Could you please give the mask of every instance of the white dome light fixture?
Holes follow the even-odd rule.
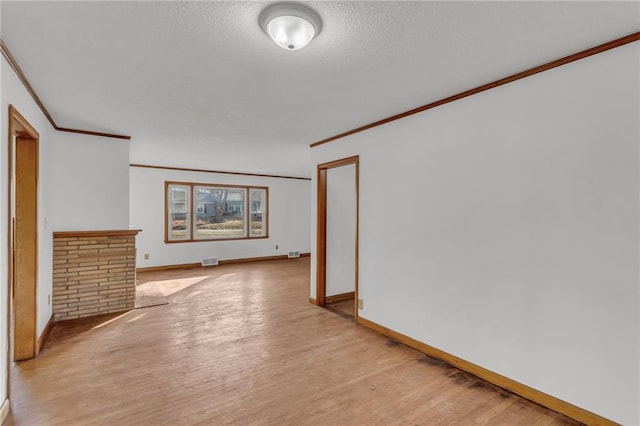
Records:
[[[296,3],[276,3],[264,9],[261,13],[259,19],[260,24],[265,33],[270,36],[277,45],[287,50],[297,50],[304,47],[316,36],[320,33],[322,26],[322,22],[320,16],[313,10],[303,5]]]

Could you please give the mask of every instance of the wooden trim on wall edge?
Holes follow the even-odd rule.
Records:
[[[350,291],[352,292],[348,292],[334,295],[330,296],[326,296],[325,300],[327,304],[329,303],[333,303],[345,300],[351,299],[355,297],[355,291]]]
[[[433,357],[491,383],[495,385],[552,410],[565,415],[586,424],[613,426],[618,424],[610,420],[584,409],[537,390],[494,372],[443,351],[400,333],[359,316],[356,322],[374,331],[398,341],[429,356]]]
[[[313,305],[317,305],[316,299],[312,297],[309,297],[309,303]]]
[[[124,230],[100,230],[78,231],[59,231],[53,232],[53,238],[67,238],[90,237],[120,236],[134,236],[141,232],[141,229],[126,229]]]
[[[77,129],[62,127],[58,127],[56,124],[55,130],[63,132],[82,134],[101,137],[118,139],[125,140],[130,140],[132,136],[100,132]]]
[[[37,356],[47,340],[50,334],[53,327],[54,321],[54,317],[52,314],[44,329],[37,341],[36,348],[36,356]]]
[[[26,132],[26,137],[33,139],[39,139],[39,134],[36,130],[28,121],[17,109],[13,104],[9,104],[9,116],[10,124],[15,124],[10,129],[9,133],[10,137],[17,136],[19,133]]]
[[[534,75],[564,65],[640,40],[640,32],[636,32],[593,47],[561,58],[506,77],[456,94],[421,106],[368,124],[313,143],[309,146],[312,148],[330,142],[376,127],[458,100]]]
[[[0,426],[4,421],[7,417],[9,413],[10,409],[10,401],[8,397],[4,402],[0,408]]]
[[[190,263],[176,264],[137,268],[136,273],[145,272],[151,272],[172,270],[179,269],[188,269],[202,266],[200,262],[194,262]],[[277,260],[288,259],[288,255],[277,255],[273,256],[269,256],[233,259],[220,260],[219,265],[253,262],[272,260]],[[301,253],[299,257],[309,257],[311,253]]]
[[[265,174],[251,173],[228,171],[224,171],[204,169],[186,168],[180,167],[151,165],[132,163],[128,165],[131,167],[145,168],[167,170],[181,171],[194,172],[211,173],[222,174],[237,175],[259,177],[278,178],[289,179],[302,180],[306,180],[310,181],[312,178],[290,176]]]
[[[55,122],[29,82],[13,56],[10,52],[4,41],[0,39],[0,51],[27,91],[51,125],[55,130],[59,131],[83,134],[117,139],[130,140],[131,136],[124,135],[100,132],[59,127]]]

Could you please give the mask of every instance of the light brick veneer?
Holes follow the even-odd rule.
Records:
[[[135,287],[135,268],[136,258],[135,237],[139,230],[115,230],[117,231],[54,232],[53,277],[53,312],[55,321],[85,317],[134,309]]]

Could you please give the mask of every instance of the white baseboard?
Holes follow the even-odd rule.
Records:
[[[6,399],[2,405],[0,409],[0,424],[2,424],[6,418],[9,412],[10,408],[10,403],[9,399]]]

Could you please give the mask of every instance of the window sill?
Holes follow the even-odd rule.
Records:
[[[226,241],[237,241],[256,240],[267,239],[270,237],[269,236],[251,237],[229,238],[202,239],[177,240],[164,240],[164,244],[170,244],[191,243],[207,242]]]

